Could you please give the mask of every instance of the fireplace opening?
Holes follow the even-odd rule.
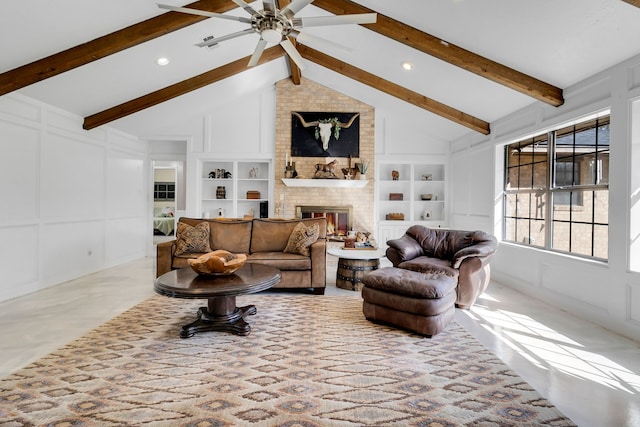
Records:
[[[327,220],[327,237],[330,239],[340,239],[345,237],[348,231],[352,229],[352,206],[296,206],[296,216],[299,218],[316,218],[325,217]]]

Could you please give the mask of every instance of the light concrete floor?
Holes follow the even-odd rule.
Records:
[[[546,398],[580,426],[640,426],[640,343],[625,338],[496,283],[491,283],[487,291],[471,310],[456,310],[456,320]],[[0,304],[0,379],[67,343],[154,294],[152,285],[155,278],[155,258],[144,258],[96,273]],[[326,295],[359,296],[352,291],[335,287],[336,258],[328,256]]]

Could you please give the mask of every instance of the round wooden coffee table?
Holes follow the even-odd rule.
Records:
[[[243,319],[247,315],[254,315],[257,311],[256,307],[252,305],[241,307],[236,307],[236,296],[258,292],[271,288],[281,281],[281,271],[273,267],[259,264],[247,263],[232,275],[224,275],[206,276],[196,274],[190,267],[171,271],[162,275],[155,280],[154,290],[159,294],[176,298],[199,298],[208,300],[208,306],[199,308],[196,321],[182,327],[180,337],[187,338],[198,332],[207,331],[224,331],[244,336],[249,334],[251,330],[250,325]]]

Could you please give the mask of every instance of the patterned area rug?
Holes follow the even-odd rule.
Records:
[[[397,329],[368,322],[362,315],[362,300],[358,297],[271,294],[238,296],[238,306],[256,304],[257,314],[247,318],[252,328],[251,334],[243,337],[221,332],[206,332],[187,339],[179,338],[180,326],[191,322],[203,301],[173,299],[156,295],[66,346],[32,364],[0,382],[0,425],[5,426],[194,426],[203,427],[249,425],[264,426],[512,426],[535,425],[571,426],[575,425],[456,323],[450,324],[447,330],[431,339]]]

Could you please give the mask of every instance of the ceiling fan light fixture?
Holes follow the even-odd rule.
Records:
[[[293,0],[282,9],[278,8],[276,0],[262,0],[263,10],[256,10],[243,0],[231,0],[238,6],[245,10],[252,18],[239,17],[184,7],[179,7],[163,4],[158,4],[159,8],[177,12],[227,19],[250,24],[252,27],[213,39],[208,37],[195,45],[201,47],[213,47],[219,42],[252,33],[258,33],[260,38],[248,63],[249,67],[257,65],[265,47],[268,43],[281,45],[291,60],[302,70],[304,66],[302,57],[288,37],[300,35],[299,28],[305,27],[375,23],[377,18],[377,13],[349,14],[326,17],[295,18],[295,14],[313,2],[313,0]],[[344,48],[338,44],[325,40],[324,45],[333,48]],[[309,36],[306,40],[313,39],[319,43],[321,38]]]
[[[265,41],[276,44],[281,42],[282,40],[282,33],[279,31],[275,29],[266,29],[262,31],[261,36]]]

